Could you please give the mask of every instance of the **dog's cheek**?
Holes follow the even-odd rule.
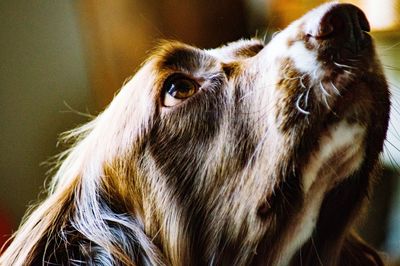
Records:
[[[304,113],[308,113],[310,114],[315,104],[314,94],[310,90],[310,77],[307,75],[299,72],[295,67],[293,60],[289,58],[280,58],[275,61],[280,67],[278,74],[279,77],[276,83],[276,90],[277,92],[275,96],[276,108],[275,107],[276,113],[276,126],[281,132],[286,133],[299,126],[303,126],[307,121],[305,120],[309,119],[309,115]],[[295,106],[297,105],[301,106],[301,111]]]
[[[150,133],[149,140],[147,147],[152,158],[158,170],[168,179],[167,182],[172,185],[174,190],[178,188],[191,189],[195,177],[208,156],[212,156],[206,152],[212,148],[211,145],[219,133],[224,111],[222,105],[217,101],[218,97],[208,97],[204,95],[204,99],[195,100],[164,115],[159,117],[156,121]]]

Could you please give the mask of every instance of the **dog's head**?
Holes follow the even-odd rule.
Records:
[[[56,175],[52,195],[31,217],[44,217],[48,207],[53,206],[58,214],[48,221],[48,227],[36,241],[56,246],[46,230],[62,231],[67,242],[83,248],[90,242],[104,252],[87,256],[124,262],[161,263],[176,265],[206,264],[241,265],[252,263],[283,265],[296,262],[301,248],[312,265],[314,253],[325,263],[339,263],[349,234],[348,230],[360,209],[365,197],[383,145],[389,117],[389,98],[387,86],[369,34],[369,25],[363,13],[352,5],[328,3],[310,12],[273,37],[268,44],[258,40],[240,41],[212,50],[203,50],[179,43],[167,42],[157,49],[136,74],[122,89],[105,112],[78,132],[82,138],[69,154]],[[28,219],[26,233],[38,224]],[[46,253],[32,245],[31,250],[46,257]],[[312,240],[315,246],[315,252],[310,249]],[[16,239],[21,241],[21,232]]]

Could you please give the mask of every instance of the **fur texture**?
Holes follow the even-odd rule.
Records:
[[[159,47],[136,74],[122,89],[107,109],[90,123],[66,134],[65,138],[75,140],[73,147],[61,156],[61,163],[50,187],[48,197],[29,213],[0,260],[1,265],[290,265],[383,265],[379,256],[352,232],[352,227],[367,199],[372,180],[378,169],[378,158],[386,135],[390,104],[387,84],[374,50],[364,15],[354,6],[328,3],[312,11],[275,36],[268,45],[258,40],[243,40],[212,50],[203,50],[175,42],[166,42]],[[176,97],[176,88],[183,88]]]

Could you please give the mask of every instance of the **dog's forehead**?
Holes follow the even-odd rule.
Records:
[[[161,70],[165,69],[180,70],[185,70],[189,72],[195,72],[201,69],[211,69],[220,64],[218,63],[226,63],[252,57],[265,47],[264,43],[261,40],[253,39],[251,40],[241,40],[229,43],[223,46],[213,49],[202,49],[178,42],[170,42],[162,43],[155,51],[150,58],[151,61],[155,62],[156,68]]]
[[[265,45],[263,41],[258,39],[244,40],[245,39],[229,43],[216,49],[206,50],[206,52],[219,60],[223,62],[227,62],[234,61],[251,57],[255,56],[257,53],[263,49]]]
[[[190,73],[194,73],[200,70],[204,70],[212,68],[216,65],[217,61],[214,57],[208,54],[202,50],[198,48],[179,42],[174,41],[172,42],[165,42],[160,44],[157,48],[152,54],[149,59],[150,62],[154,63],[154,67],[156,71],[181,71]]]

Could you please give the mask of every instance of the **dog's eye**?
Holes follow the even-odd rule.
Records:
[[[178,76],[180,77],[173,77],[167,80],[164,86],[165,96],[164,94],[163,105],[169,107],[174,106],[180,103],[184,100],[190,97],[196,93],[199,89],[199,85],[193,80],[186,77]]]

